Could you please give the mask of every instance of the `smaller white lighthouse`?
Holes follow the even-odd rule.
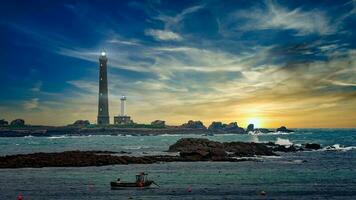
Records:
[[[126,114],[126,100],[127,100],[126,96],[121,96],[120,100],[121,104],[120,103],[121,110],[119,115],[118,116],[114,116],[114,124],[119,125],[124,125],[131,124],[135,123],[131,120],[131,117]]]
[[[121,115],[119,116],[125,116],[125,106],[126,96],[123,96],[120,98],[121,102]]]

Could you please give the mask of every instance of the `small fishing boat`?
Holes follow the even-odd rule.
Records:
[[[111,187],[111,189],[116,189],[133,188],[145,188],[149,187],[153,184],[158,186],[154,181],[148,180],[147,175],[149,175],[143,172],[137,175],[136,176],[136,181],[134,182],[122,182],[120,179],[120,178],[116,181],[110,183]]]

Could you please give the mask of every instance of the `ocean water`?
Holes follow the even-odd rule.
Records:
[[[164,154],[170,145],[182,137],[200,137],[222,142],[231,141],[277,142],[283,144],[320,143],[325,149],[311,152],[282,153],[277,157],[259,157],[257,161],[235,162],[198,162],[162,163],[147,165],[120,165],[96,167],[66,168],[35,168],[13,169],[0,169],[0,199],[15,199],[21,193],[25,199],[74,199],[78,200],[97,199],[356,199],[356,129],[299,129],[293,134],[273,133],[257,135],[241,135],[227,134],[210,136],[190,135],[134,136],[72,136],[50,137],[0,138],[0,155],[40,152],[50,152],[70,150],[102,150],[130,152],[135,155]],[[109,183],[118,177],[126,181],[133,181],[135,173],[146,171],[150,177],[161,186],[145,189],[111,190]],[[266,196],[260,195],[260,191],[266,191]],[[333,146],[332,150],[327,150],[328,146]]]

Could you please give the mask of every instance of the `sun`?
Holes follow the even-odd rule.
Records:
[[[254,127],[259,128],[261,128],[262,122],[262,120],[258,118],[248,118],[247,120],[247,124],[254,124]]]

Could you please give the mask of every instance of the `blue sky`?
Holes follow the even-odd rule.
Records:
[[[0,10],[1,73],[0,117],[9,120],[20,117],[33,124],[49,124],[58,125],[71,123],[76,119],[88,119],[95,123],[97,112],[98,55],[100,51],[106,50],[109,60],[110,117],[119,114],[119,97],[125,94],[128,98],[128,112],[137,122],[148,122],[158,119],[164,119],[171,124],[179,124],[190,119],[199,119],[207,123],[218,120],[226,122],[235,121],[242,125],[258,120],[265,126],[277,126],[281,124],[297,127],[356,127],[356,106],[355,25],[356,1],[351,0],[339,1],[330,0],[322,1],[227,1],[55,1],[41,0],[23,1],[3,1]]]

